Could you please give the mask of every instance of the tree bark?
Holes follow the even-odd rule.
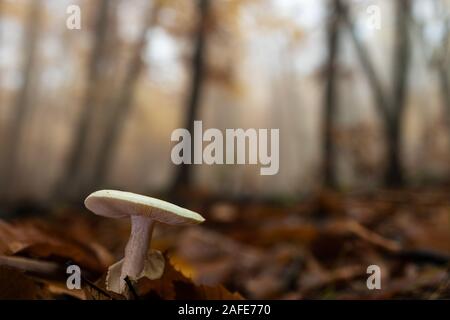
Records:
[[[386,144],[386,169],[384,182],[387,187],[397,187],[404,184],[404,175],[401,163],[401,151],[402,143],[401,139],[402,127],[402,122],[406,103],[410,58],[410,43],[408,31],[408,24],[411,17],[411,5],[410,0],[398,0],[395,2],[396,10],[396,44],[394,50],[393,90],[390,92],[384,90],[380,79],[370,58],[370,55],[367,49],[358,38],[346,5],[343,11],[344,20],[350,33],[353,44],[372,90],[374,102],[383,121]]]
[[[411,13],[410,0],[397,0],[395,5],[396,7],[396,32],[393,69],[394,78],[393,89],[394,89],[391,102],[392,117],[391,121],[386,124],[389,128],[387,129],[388,157],[388,168],[385,178],[385,182],[387,186],[396,187],[400,186],[404,184],[404,175],[401,164],[401,149],[402,145],[401,141],[402,123],[408,92],[407,90],[411,56],[410,53],[410,40],[408,28],[409,21],[411,17]]]
[[[143,62],[141,56],[146,44],[147,32],[149,28],[155,21],[159,9],[150,5],[137,43],[134,50],[133,56],[129,65],[119,94],[111,111],[103,136],[103,140],[100,144],[98,156],[94,165],[93,177],[90,184],[93,186],[98,185],[102,185],[114,159],[114,154],[118,144],[121,133],[129,112],[133,104],[133,95],[134,89],[141,73]]]
[[[368,82],[372,92],[372,97],[376,108],[384,121],[386,121],[390,118],[389,111],[389,107],[388,102],[383,87],[382,82],[378,75],[376,71],[373,63],[370,57],[370,53],[358,37],[350,15],[348,11],[348,7],[345,3],[342,10],[344,23],[345,23],[350,34],[351,39],[357,55],[363,69],[367,78]]]
[[[341,0],[334,0],[330,10],[330,14],[328,24],[328,33],[327,37],[328,47],[328,58],[326,70],[326,77],[324,107],[324,124],[323,128],[324,140],[324,183],[327,188],[336,188],[336,177],[334,173],[335,151],[335,147],[333,139],[333,126],[336,113],[336,109],[338,104],[337,80],[338,76],[338,59],[340,44],[340,31],[341,9],[342,9]]]
[[[194,121],[198,119],[198,112],[200,105],[200,98],[202,93],[205,67],[206,45],[206,39],[207,35],[206,28],[209,3],[209,0],[198,0],[199,23],[195,41],[195,49],[192,61],[192,76],[187,104],[186,117],[184,123],[184,127],[190,132],[192,137],[194,126]],[[172,190],[176,190],[182,187],[187,187],[191,185],[192,181],[192,165],[186,164],[182,164],[177,167],[173,181]]]
[[[385,133],[387,145],[386,151],[387,157],[387,169],[385,173],[385,185],[389,187],[399,187],[404,183],[404,179],[401,164],[401,128],[400,124],[396,123],[386,124],[386,129]]]
[[[447,118],[447,122],[450,130],[450,84],[449,73],[448,69],[445,69],[445,66],[441,66],[440,68],[439,66],[439,71],[440,86],[442,98]]]
[[[437,68],[439,78],[440,88],[442,98],[445,110],[449,135],[450,139],[450,58],[449,56],[450,52],[449,48],[450,42],[450,18],[446,18],[446,29],[443,43],[440,54],[439,61]]]
[[[27,115],[29,114],[33,72],[36,62],[36,50],[39,31],[39,27],[41,20],[41,4],[37,1],[32,1],[30,5],[27,17],[24,37],[23,38],[23,51],[25,54],[22,75],[22,83],[15,100],[12,110],[13,114],[7,134],[7,144],[4,155],[5,162],[4,167],[4,175],[2,183],[2,189],[7,190],[11,190],[12,179],[16,170],[16,166],[19,158],[20,145],[22,141]]]
[[[84,100],[75,132],[73,144],[69,151],[67,163],[61,179],[56,187],[56,198],[69,196],[77,191],[79,181],[77,178],[80,174],[81,159],[85,156],[84,152],[88,141],[88,136],[91,116],[93,112],[93,108],[97,87],[101,72],[101,63],[105,53],[107,39],[109,15],[111,0],[101,0],[97,9],[97,13],[94,32],[95,36],[94,41],[94,46],[89,57],[87,79],[87,85]]]

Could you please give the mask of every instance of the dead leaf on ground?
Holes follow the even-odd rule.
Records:
[[[0,300],[20,300],[43,299],[50,299],[51,295],[50,293],[44,284],[37,281],[35,279],[16,269],[5,267],[0,266]]]
[[[84,239],[74,239],[67,236],[61,236],[61,232],[38,220],[24,220],[26,221],[8,223],[0,220],[0,254],[7,255],[17,255],[60,260],[60,262],[71,261],[87,269],[95,272],[102,273],[106,267],[104,259],[104,255],[98,254],[98,248],[95,250],[81,241]]]
[[[211,286],[197,285],[190,279],[185,276],[173,266],[168,257],[166,255],[166,264],[164,272],[160,279],[153,280],[142,278],[137,282],[133,284],[135,290],[138,295],[139,299],[160,300],[172,300],[176,299],[189,300],[200,300],[204,299],[225,300],[239,300],[244,298],[237,293],[232,293],[222,286]],[[108,291],[106,296],[102,291],[106,291],[105,284],[105,275],[95,284],[102,289],[98,290],[89,286],[85,286],[87,296],[95,299],[108,300],[112,297],[116,299],[124,299],[125,297],[117,295]]]

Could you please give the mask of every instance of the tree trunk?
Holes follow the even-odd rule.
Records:
[[[348,28],[359,59],[364,70],[372,90],[374,102],[380,116],[383,121],[386,144],[386,162],[385,185],[391,187],[397,187],[404,184],[404,178],[403,169],[401,163],[401,150],[402,144],[401,140],[402,126],[402,122],[406,103],[410,58],[410,43],[408,31],[408,24],[411,17],[411,13],[410,0],[398,0],[395,2],[396,10],[396,45],[394,49],[393,74],[394,80],[392,92],[385,92],[380,79],[376,72],[367,49],[358,38],[346,5],[343,10],[343,18]]]
[[[450,18],[446,18],[446,29],[444,39],[441,50],[439,59],[438,68],[437,72],[439,77],[440,89],[446,117],[448,130],[450,140],[450,58],[449,56],[450,52],[449,48],[450,42]]]
[[[399,123],[394,123],[392,124],[385,124],[386,128],[385,135],[387,138],[387,145],[386,152],[387,156],[386,163],[387,166],[385,174],[385,182],[386,186],[391,187],[397,187],[401,186],[404,182],[403,172],[401,165],[401,132]]]
[[[372,92],[372,97],[379,114],[383,120],[389,119],[390,116],[389,111],[389,104],[384,91],[382,83],[375,69],[375,67],[370,57],[370,53],[358,37],[356,31],[349,13],[347,4],[342,3],[342,14],[344,23],[345,23],[350,34],[351,39],[362,68],[364,71]]]
[[[326,78],[324,108],[324,125],[323,129],[324,139],[324,183],[326,187],[332,188],[336,188],[336,177],[334,173],[335,149],[333,138],[333,127],[338,101],[337,83],[338,73],[338,58],[340,43],[340,30],[341,8],[341,0],[332,0],[333,4],[330,8],[330,14],[328,24],[328,60],[326,70]]]
[[[57,185],[56,192],[56,198],[70,196],[77,191],[79,181],[77,178],[80,174],[81,161],[85,155],[84,153],[88,140],[88,136],[91,116],[93,112],[93,108],[97,87],[101,72],[101,63],[105,53],[107,39],[108,29],[109,11],[111,0],[101,0],[97,10],[97,14],[95,28],[94,32],[95,36],[94,41],[94,47],[90,56],[88,66],[87,85],[84,100],[75,132],[73,144],[69,151],[67,163],[61,179]]]
[[[158,8],[150,5],[141,31],[139,39],[135,47],[135,51],[128,68],[119,94],[111,111],[103,136],[103,140],[100,144],[97,159],[94,166],[93,176],[90,184],[91,186],[102,185],[114,159],[114,154],[117,147],[122,130],[133,101],[133,92],[142,70],[142,60],[141,56],[146,44],[147,32],[149,28],[155,21],[158,10]]]
[[[448,69],[445,69],[445,66],[441,66],[438,71],[439,75],[440,89],[447,119],[447,121],[450,131],[450,82]]]
[[[4,159],[6,159],[4,165],[4,175],[2,183],[2,189],[7,190],[11,190],[11,185],[13,176],[16,170],[16,166],[19,159],[19,153],[25,127],[26,118],[29,113],[33,72],[36,62],[36,50],[38,37],[39,27],[41,20],[41,4],[37,1],[32,1],[28,13],[26,24],[25,33],[23,39],[23,51],[25,55],[22,73],[22,83],[15,100],[12,110],[13,114],[7,134],[7,145],[5,148]]]
[[[392,187],[397,187],[404,184],[404,175],[401,163],[401,153],[402,141],[401,137],[402,129],[402,123],[404,112],[406,106],[409,70],[411,57],[410,52],[410,44],[408,26],[411,17],[410,10],[410,0],[396,0],[396,46],[394,52],[394,79],[391,112],[392,116],[391,120],[385,124],[388,126],[387,133],[388,144],[387,151],[387,164],[388,166],[385,179],[385,185]]]
[[[198,30],[196,34],[194,54],[192,61],[192,76],[189,97],[187,103],[186,117],[184,123],[184,128],[188,129],[192,137],[194,122],[198,117],[198,112],[203,85],[206,49],[206,29],[209,0],[198,0],[199,23]],[[176,190],[182,187],[190,186],[192,182],[192,165],[186,164],[180,164],[177,168],[171,190]]]

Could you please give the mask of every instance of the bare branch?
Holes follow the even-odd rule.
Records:
[[[385,120],[390,121],[390,113],[387,99],[385,93],[383,89],[382,82],[376,72],[375,67],[370,57],[370,54],[368,50],[361,41],[358,36],[356,30],[349,12],[348,6],[345,4],[343,4],[342,15],[343,13],[343,20],[350,34],[352,42],[355,48],[362,67],[364,70],[368,80],[370,86],[372,90],[373,97],[376,107]]]

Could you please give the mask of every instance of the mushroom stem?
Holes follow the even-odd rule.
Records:
[[[121,279],[124,280],[126,276],[130,277],[132,279],[136,279],[143,270],[146,256],[149,248],[154,224],[153,220],[149,218],[141,216],[131,216],[131,234],[125,249],[125,253],[121,273]]]

